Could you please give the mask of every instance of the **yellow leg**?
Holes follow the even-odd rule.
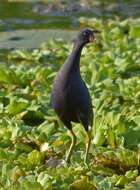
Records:
[[[72,129],[70,130],[69,130],[71,134],[71,144],[68,152],[66,156],[66,162],[69,163],[70,163],[70,159],[75,145],[76,143],[76,137]]]
[[[92,135],[91,134],[91,130],[87,132],[87,141],[86,146],[85,159],[84,160],[85,164],[87,164],[87,160],[90,146],[91,142]]]

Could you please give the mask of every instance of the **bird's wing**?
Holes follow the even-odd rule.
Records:
[[[84,126],[84,127],[88,127],[90,124],[92,127],[93,119],[93,112],[91,100],[88,90],[84,82],[80,80],[77,80],[72,82],[70,83],[72,84],[68,85],[67,92],[67,104],[69,108],[69,110],[73,111],[76,114],[79,121],[80,123],[81,121]]]

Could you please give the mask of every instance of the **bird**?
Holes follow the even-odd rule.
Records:
[[[80,71],[80,59],[82,50],[85,45],[96,40],[94,31],[90,29],[86,28],[81,30],[80,31],[75,38],[73,48],[70,54],[56,75],[52,86],[51,99],[51,105],[58,117],[62,122],[67,129],[69,130],[71,138],[71,144],[69,149],[66,155],[66,157],[65,161],[68,163],[72,162],[71,161],[71,156],[76,143],[76,136],[73,130],[72,126],[72,122],[79,123],[83,126],[87,134],[86,149],[84,157],[84,162],[87,163],[87,159],[90,146],[92,137],[91,133],[93,122],[93,116],[94,116],[92,103],[90,95],[87,87],[81,76]]]

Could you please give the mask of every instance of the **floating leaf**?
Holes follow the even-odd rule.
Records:
[[[69,189],[72,190],[96,190],[96,187],[89,182],[88,177],[85,176],[81,179],[76,181],[71,184]]]
[[[38,165],[41,164],[43,157],[43,156],[39,151],[35,150],[32,151],[32,152],[28,154],[28,158],[27,158],[30,164],[34,165]]]
[[[25,110],[27,110],[25,109],[29,106],[29,102],[27,100],[23,99],[22,98],[18,99],[15,97],[14,97],[10,99],[10,103],[7,107],[7,110],[9,114],[14,115],[15,115]]]

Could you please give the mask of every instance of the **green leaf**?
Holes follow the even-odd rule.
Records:
[[[123,188],[126,183],[127,185],[128,181],[128,180],[126,176],[120,176],[120,177],[116,184],[115,185],[120,187]]]
[[[43,154],[40,154],[42,153],[36,150],[33,150],[32,152],[28,154],[28,156],[27,160],[28,160],[30,164],[35,165],[40,165],[43,159]]]
[[[37,181],[36,177],[33,175],[27,175],[24,177],[20,177],[18,180],[19,183],[22,190],[23,189],[28,190],[33,188],[35,190],[41,190],[41,188],[38,182]]]
[[[106,131],[104,127],[99,127],[96,129],[96,133],[94,137],[93,142],[95,145],[100,146],[105,142],[106,138],[105,131]]]
[[[130,30],[130,36],[135,38],[139,38],[140,34],[140,26],[138,25],[133,25]]]
[[[44,189],[45,187],[45,190],[52,190],[53,189],[52,186],[52,177],[51,176],[46,173],[48,172],[41,172],[38,177],[37,180],[41,185]]]
[[[133,118],[134,122],[138,125],[140,125],[140,115],[135,116]]]
[[[96,190],[96,187],[89,182],[88,177],[85,176],[81,179],[76,181],[71,184],[69,189],[72,190]]]
[[[6,108],[9,114],[14,115],[15,115],[24,111],[29,106],[29,102],[26,100],[21,98],[19,99],[15,98],[17,97],[13,97],[10,99],[10,103]]]
[[[15,72],[14,71],[9,69],[9,68],[2,66],[0,66],[0,81],[5,83],[12,84],[20,84],[19,78],[17,77]]]

